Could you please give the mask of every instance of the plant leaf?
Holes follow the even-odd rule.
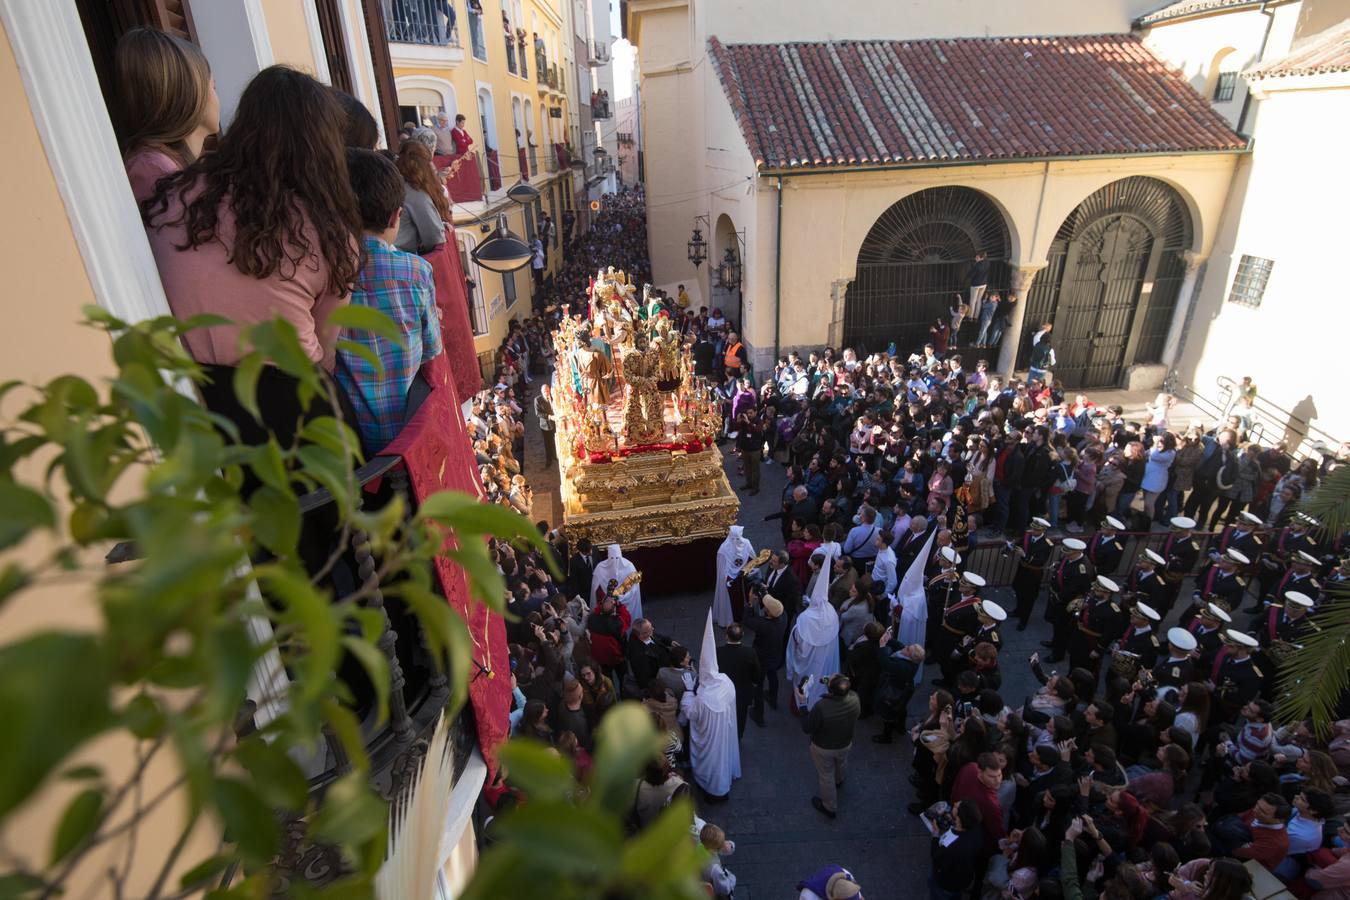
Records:
[[[388,720],[389,712],[391,674],[388,660],[378,648],[356,636],[349,635],[342,638],[342,645],[361,665],[371,680],[378,704],[377,724],[382,725]]]
[[[33,531],[41,529],[53,529],[56,524],[55,512],[48,498],[39,492],[12,482],[0,481],[0,508],[6,512],[0,520],[0,550],[8,549],[23,540]]]
[[[56,830],[51,851],[50,864],[54,865],[63,859],[74,850],[96,830],[101,822],[104,802],[103,793],[99,790],[90,788],[82,791],[73,798],[66,808]]]

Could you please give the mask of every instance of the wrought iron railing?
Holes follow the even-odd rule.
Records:
[[[451,0],[382,0],[385,16],[387,39],[392,42],[436,46],[460,47],[455,10]]]
[[[548,62],[544,50],[540,48],[536,48],[535,54],[536,62],[536,78],[539,83],[547,83]]]
[[[612,117],[612,107],[610,103],[606,101],[593,101],[591,104],[592,118],[596,120],[608,119]]]
[[[475,58],[486,61],[487,57],[487,47],[481,6],[476,12],[471,2],[469,12],[469,29],[471,41],[471,50]]]

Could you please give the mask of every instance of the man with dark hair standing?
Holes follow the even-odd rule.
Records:
[[[969,307],[967,315],[972,322],[979,322],[983,299],[986,292],[989,278],[990,265],[983,251],[977,251],[969,272]],[[952,335],[952,341],[956,342],[956,335]]]
[[[997,753],[987,752],[980,754],[975,762],[966,763],[957,774],[951,793],[951,802],[955,807],[965,801],[975,803],[982,815],[983,837],[983,852],[986,857],[998,853],[998,841],[1004,836],[1003,819],[998,797],[999,788],[1002,782],[1003,761]]]
[[[985,819],[982,808],[970,799],[953,803],[951,827],[943,833],[934,835],[931,848],[932,872],[929,879],[930,897],[934,900],[957,900],[968,891],[981,864],[984,844],[981,828]]]
[[[860,698],[853,692],[850,679],[841,673],[829,677],[827,693],[812,707],[802,724],[803,730],[811,736],[810,754],[818,776],[818,794],[812,797],[812,806],[832,821],[837,815],[837,791],[845,781],[847,758],[853,742],[855,726],[861,712]],[[806,707],[806,694],[798,687],[797,700],[799,708]]]
[[[755,686],[762,681],[763,674],[759,659],[754,649],[742,644],[744,633],[741,624],[733,622],[724,629],[727,643],[717,648],[716,654],[719,671],[730,678],[735,690],[735,701],[738,739],[743,736],[750,706],[755,697]]]

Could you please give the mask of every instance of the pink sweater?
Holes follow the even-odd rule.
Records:
[[[243,274],[230,262],[229,249],[233,243],[235,221],[226,198],[219,211],[216,240],[190,250],[177,249],[186,242],[183,224],[172,224],[182,213],[181,197],[173,197],[165,214],[154,217],[156,225],[146,228],[170,308],[177,318],[184,319],[201,314],[221,315],[244,327],[279,316],[293,324],[306,355],[329,371],[333,369],[337,329],[325,325],[333,310],[348,303],[349,295],[332,293],[327,290],[328,266],[318,251],[318,234],[305,215],[303,229],[313,251],[302,256],[299,247],[289,247],[299,264],[284,262],[279,272],[262,280]],[[239,327],[219,326],[191,331],[183,340],[193,359],[206,364],[235,365],[242,355],[238,347]],[[185,194],[194,195],[201,189],[194,184]]]
[[[183,168],[181,161],[163,149],[145,147],[132,152],[124,162],[135,200],[140,204],[153,194],[156,183],[162,177],[175,173]]]

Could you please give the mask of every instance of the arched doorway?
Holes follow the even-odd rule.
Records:
[[[929,337],[928,329],[940,315],[946,317],[957,293],[967,294],[968,274],[977,251],[985,252],[990,263],[989,290],[1004,290],[1007,284],[1006,261],[1010,253],[1009,229],[1001,212],[987,196],[969,187],[952,186],[922,190],[897,202],[877,219],[859,250],[855,278],[846,292],[844,319],[844,344],[866,352],[884,348],[893,341],[902,357],[920,350]]]
[[[744,336],[743,279],[740,285],[723,284],[719,271],[729,251],[733,262],[739,267],[741,263],[741,250],[738,233],[729,215],[721,214],[714,225],[712,254],[708,261],[710,285],[709,308],[718,308],[739,332]]]
[[[1125,369],[1133,364],[1159,361],[1186,268],[1183,255],[1192,242],[1192,221],[1183,198],[1172,187],[1157,179],[1135,176],[1108,184],[1084,200],[1062,224],[1050,249],[1047,267],[1037,276],[1028,297],[1025,326],[1031,333],[1044,322],[1053,322],[1057,381],[1071,387],[1118,386]],[[1025,366],[1031,341],[1023,340],[1019,366]]]

